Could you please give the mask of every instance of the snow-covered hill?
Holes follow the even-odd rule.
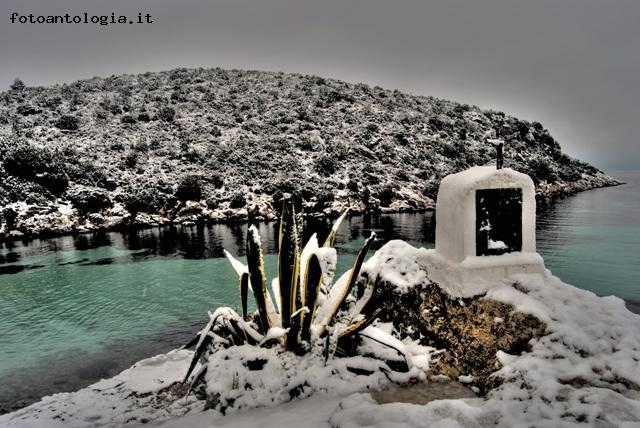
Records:
[[[200,220],[220,221],[245,218],[252,213],[259,218],[273,218],[282,192],[296,192],[307,202],[306,211],[328,214],[342,211],[347,205],[356,211],[373,210],[406,211],[432,208],[440,179],[450,173],[492,161],[496,153],[487,139],[501,138],[505,143],[506,166],[531,174],[541,195],[568,193],[618,183],[594,167],[563,154],[558,143],[540,123],[523,121],[503,113],[448,101],[313,76],[217,69],[180,69],[164,72],[96,78],[50,87],[28,87],[18,80],[0,96],[0,207],[13,204],[3,217],[6,232],[36,234],[59,233],[103,227],[116,227],[127,222],[132,211],[141,225]],[[185,208],[184,200],[201,201]]]

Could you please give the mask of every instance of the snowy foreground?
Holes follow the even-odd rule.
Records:
[[[507,427],[532,426],[583,426],[640,427],[640,316],[629,312],[620,298],[600,297],[562,282],[547,271],[545,275],[523,274],[515,275],[488,292],[485,298],[511,304],[518,311],[531,314],[547,324],[547,334],[532,343],[531,351],[518,356],[498,351],[494,375],[505,380],[485,397],[430,401],[423,405],[400,403],[379,404],[370,393],[392,382],[428,382],[428,363],[439,356],[436,350],[405,340],[400,344],[412,362],[410,373],[392,373],[382,367],[386,363],[362,357],[343,359],[300,358],[270,349],[255,349],[242,346],[221,351],[209,365],[207,388],[221,393],[221,399],[230,403],[224,416],[216,410],[203,411],[205,403],[175,387],[166,388],[184,377],[192,355],[191,351],[178,350],[141,361],[112,379],[104,380],[74,393],[56,394],[17,412],[0,416],[0,427],[66,427],[138,425],[172,427],[248,426],[277,427],[300,425],[307,427],[475,427],[495,425]],[[429,250],[417,249],[393,240],[372,257],[365,268],[397,284],[400,291],[430,279],[418,263]],[[261,370],[246,370],[246,358],[258,358],[265,363]],[[384,262],[391,249],[397,254],[392,263]],[[254,385],[249,391],[241,386]],[[464,375],[460,382],[470,382]]]

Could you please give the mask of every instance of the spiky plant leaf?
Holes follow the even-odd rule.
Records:
[[[249,344],[254,345],[258,343],[252,336],[253,335],[248,334],[247,331],[242,328],[239,323],[235,319],[231,318],[230,320],[229,318],[229,323],[233,329],[236,335],[242,338],[244,344],[244,342],[245,342]]]
[[[347,338],[356,334],[360,332],[373,323],[381,310],[379,307],[373,314],[369,317],[362,316],[359,320],[353,323],[340,332],[338,335],[339,340]]]
[[[298,308],[306,306],[306,271],[308,263],[310,257],[319,247],[316,233],[314,233],[307,242],[305,246],[303,247],[300,258],[299,291],[300,300],[298,306]]]
[[[194,368],[206,349],[211,340],[209,333],[217,321],[219,316],[217,312],[213,314],[209,313],[210,320],[205,327],[200,333],[200,336],[194,352],[194,355],[191,361],[190,365],[184,378],[183,383],[186,382]]]
[[[278,312],[269,292],[267,291],[265,295],[266,304],[268,317],[270,321],[271,327],[280,327],[282,326],[281,322],[281,318],[279,312]]]
[[[377,275],[373,280],[369,279],[367,288],[365,290],[362,297],[358,301],[354,307],[358,312],[368,318],[374,316],[372,315],[380,306],[379,296],[377,290],[382,279],[380,275]]]
[[[381,309],[378,309],[369,317],[359,314],[359,319],[351,324],[347,327],[339,331],[336,346],[336,355],[346,356],[355,354],[359,343],[359,339],[358,334],[374,322],[378,315]]]
[[[315,253],[318,257],[321,265],[323,278],[320,290],[318,305],[322,305],[326,299],[334,281],[337,265],[337,252],[335,248],[326,247],[322,247],[315,251]]]
[[[248,273],[248,267],[237,259],[230,253],[228,251],[224,250],[225,255],[230,262],[233,268],[236,272],[239,278],[240,277],[245,273]]]
[[[344,276],[335,284],[330,291],[329,295],[323,306],[328,305],[322,312],[317,327],[317,335],[322,336],[325,332],[327,327],[333,320],[335,316],[357,281],[363,262],[377,235],[373,231],[370,236],[365,242],[357,256],[352,269],[348,274],[348,279],[345,280]]]
[[[227,320],[227,322],[224,326],[223,330],[225,334],[224,336],[230,338],[233,345],[237,346],[242,345],[246,343],[246,335],[237,327],[237,323],[233,323],[232,320]]]
[[[248,291],[249,287],[250,277],[248,273],[244,273],[240,278],[240,283],[239,285],[241,298],[242,314],[243,320],[247,320],[248,312]]]
[[[359,335],[396,351],[403,359],[406,367],[406,371],[408,371],[410,366],[407,356],[406,346],[399,340],[394,337],[389,333],[379,328],[368,325],[364,330],[359,332]]]
[[[271,290],[275,300],[276,308],[277,312],[281,315],[282,309],[282,305],[280,289],[279,280],[277,277],[272,279],[271,286]]]
[[[259,321],[262,332],[265,333],[272,327],[272,321],[269,316],[269,309],[267,306],[268,292],[266,284],[266,276],[264,266],[264,259],[260,239],[256,227],[252,225],[248,230],[246,248],[249,275],[259,315]]]
[[[303,282],[305,285],[305,301],[309,312],[303,315],[301,331],[301,339],[309,342],[311,334],[311,325],[316,312],[318,295],[322,281],[322,269],[317,254],[311,254],[306,264],[305,271],[305,277]]]
[[[208,367],[205,363],[196,373],[193,378],[185,395],[185,397],[189,395],[196,384],[202,380],[207,372],[208,368]]]
[[[272,327],[265,335],[259,344],[261,346],[271,341],[277,341],[278,343],[282,343],[286,340],[287,330],[280,327]]]
[[[333,226],[328,236],[325,241],[323,246],[326,247],[333,247],[335,239],[336,234],[342,222],[345,218],[349,212],[348,208],[336,221]]]
[[[200,333],[198,333],[186,344],[184,346],[183,345],[181,349],[189,349],[196,345],[199,342],[200,338]]]
[[[356,297],[357,299],[354,305],[350,308],[349,312],[350,316],[364,315],[366,319],[370,317],[372,313],[377,307],[375,295],[376,291],[380,282],[380,276],[376,276],[375,279],[370,278],[365,282],[357,284],[359,289]]]
[[[296,311],[296,301],[298,289],[299,263],[298,229],[292,200],[285,200],[283,204],[283,208],[280,227],[279,242],[278,273],[282,308],[281,312],[282,326],[286,329],[292,326],[291,314]],[[291,350],[297,346],[295,339],[298,331],[290,330],[287,341],[287,349]]]

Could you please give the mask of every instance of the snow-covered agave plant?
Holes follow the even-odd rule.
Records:
[[[191,381],[192,386],[204,376],[208,354],[222,348],[246,344],[265,347],[280,346],[285,350],[301,355],[313,350],[321,350],[327,359],[330,355],[346,356],[355,354],[357,347],[357,335],[374,321],[379,311],[375,307],[373,296],[377,281],[358,281],[361,268],[367,253],[375,239],[375,232],[368,238],[359,252],[352,268],[334,282],[337,258],[337,253],[333,245],[336,233],[347,212],[337,220],[321,248],[315,233],[301,250],[302,214],[295,212],[293,202],[286,200],[282,212],[279,237],[278,276],[271,281],[271,294],[268,289],[260,238],[256,226],[248,228],[246,246],[247,266],[224,251],[238,275],[242,309],[242,315],[227,306],[209,314],[210,319],[207,325],[186,347],[195,347],[195,353],[184,380],[188,380],[200,360],[203,364]],[[248,313],[248,296],[250,291],[254,294],[257,310],[254,314]]]

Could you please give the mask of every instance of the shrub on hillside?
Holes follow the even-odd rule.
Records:
[[[133,116],[128,114],[126,114],[121,117],[121,122],[125,124],[135,124],[137,121],[136,117]]]
[[[206,199],[206,204],[209,209],[213,210],[219,207],[220,206],[220,202],[218,198],[214,196],[211,196]]]
[[[135,168],[138,162],[138,153],[132,150],[128,153],[125,157],[124,163],[126,167],[131,168]]]
[[[237,193],[233,194],[230,200],[230,208],[241,208],[245,206],[246,204],[246,199],[244,194],[239,192]]]
[[[79,187],[69,191],[67,195],[73,206],[83,213],[97,212],[104,208],[110,207],[112,203],[107,192],[103,189],[87,187]]]
[[[330,155],[323,155],[316,160],[315,165],[315,169],[318,174],[325,176],[329,176],[335,173],[338,167],[338,163],[335,158]]]
[[[225,180],[224,182],[224,178],[220,173],[214,172],[215,173],[211,173],[207,180],[210,183],[216,188],[220,188],[224,186]]]
[[[17,78],[16,78],[10,86],[10,90],[18,92],[24,90],[26,86],[21,79]]]
[[[121,199],[124,206],[131,215],[132,223],[139,212],[151,213],[155,213],[166,204],[166,199],[164,195],[155,189],[147,187],[139,187],[128,190],[130,191]]]
[[[59,172],[59,166],[55,159],[54,152],[48,148],[38,146],[25,142],[20,141],[15,143],[14,147],[9,147],[4,156],[3,163],[5,169],[8,174],[28,179],[33,179],[39,174],[47,172]]]
[[[196,175],[186,175],[180,179],[176,190],[175,195],[180,201],[185,202],[189,200],[196,201],[200,201],[203,197],[203,190],[200,177]]]
[[[16,109],[16,112],[21,115],[24,116],[34,115],[40,113],[40,112],[41,111],[30,104],[27,103],[19,105]]]
[[[396,193],[395,189],[391,184],[387,184],[382,188],[378,194],[378,199],[379,199],[382,206],[389,206],[396,195]]]
[[[25,179],[39,184],[55,195],[60,195],[67,189],[70,179],[80,184],[90,184],[105,177],[104,172],[96,168],[92,163],[80,158],[78,152],[70,147],[55,151],[45,146],[39,146],[23,141],[12,141],[5,145],[5,151],[2,163],[7,174]]]
[[[60,129],[74,131],[79,129],[79,120],[77,116],[69,115],[62,115],[58,120],[55,125]]]
[[[176,114],[175,109],[169,106],[163,106],[158,112],[158,118],[163,121],[168,122],[173,122]]]
[[[1,212],[5,224],[6,230],[10,230],[13,229],[16,220],[18,216],[18,214],[13,208],[9,207],[5,207]]]
[[[557,176],[551,166],[549,161],[540,157],[536,157],[528,161],[527,168],[529,174],[536,184],[541,181],[545,181],[551,183],[557,181]]]

